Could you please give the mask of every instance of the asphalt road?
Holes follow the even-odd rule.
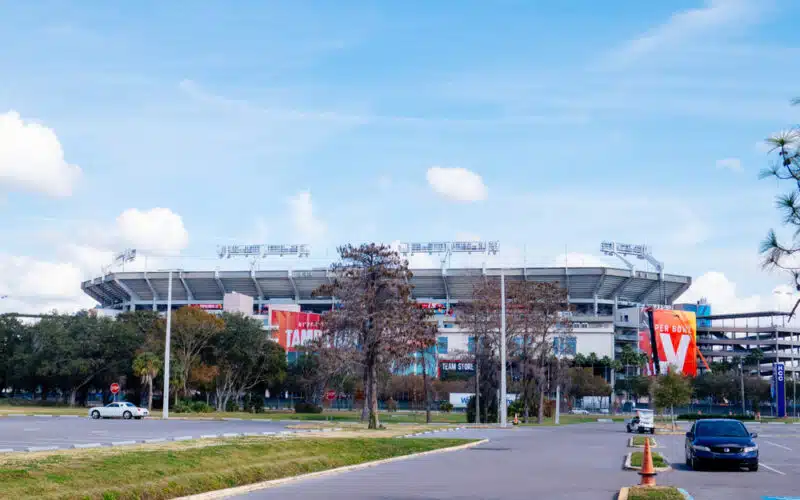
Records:
[[[411,499],[545,499],[614,500],[620,487],[637,484],[640,478],[635,472],[622,470],[624,456],[632,450],[626,446],[630,435],[625,433],[622,424],[586,424],[551,428],[520,428],[505,430],[467,430],[424,437],[449,437],[490,438],[489,442],[473,449],[425,456],[357,471],[302,481],[252,493],[239,497],[251,500],[292,498],[315,499],[377,499],[388,500]],[[662,451],[675,465],[677,470],[661,473],[657,477],[659,484],[671,484],[685,488],[698,500],[760,500],[766,496],[800,495],[800,426],[763,426],[758,429],[763,465],[759,472],[691,472],[683,466],[683,436],[657,436]]]
[[[0,417],[0,451],[34,451],[27,448],[52,447],[63,449],[91,445],[108,446],[140,443],[150,440],[176,440],[246,433],[261,434],[267,432],[277,433],[287,431],[286,426],[291,422],[282,422],[259,420],[220,421],[206,420],[110,420],[93,420],[87,417],[70,418],[66,417]]]

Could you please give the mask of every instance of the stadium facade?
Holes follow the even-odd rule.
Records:
[[[600,358],[607,356],[613,359],[624,343],[631,340],[625,330],[618,327],[617,310],[646,304],[669,307],[691,285],[691,277],[615,268],[550,268],[484,268],[414,269],[411,281],[415,300],[434,310],[439,332],[436,354],[437,371],[471,372],[472,366],[466,359],[472,348],[469,332],[458,327],[459,306],[471,301],[474,286],[485,280],[500,281],[501,271],[508,281],[558,282],[566,288],[573,309],[572,329],[563,340],[560,350],[565,356],[594,353]],[[332,278],[326,268],[308,270],[232,271],[172,271],[172,308],[191,305],[211,311],[224,311],[226,298],[234,293],[252,297],[252,315],[271,329],[269,310],[290,308],[319,313],[333,307],[333,298],[314,296],[313,292]],[[83,283],[81,289],[99,303],[102,311],[110,313],[145,309],[166,312],[170,272],[123,272],[111,273]]]

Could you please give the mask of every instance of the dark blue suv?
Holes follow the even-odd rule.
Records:
[[[706,419],[695,422],[690,431],[686,433],[685,449],[686,465],[698,471],[705,465],[715,464],[739,467],[745,467],[752,471],[757,471],[759,466],[759,453],[757,444],[752,440],[758,435],[750,432],[739,420],[725,419]]]

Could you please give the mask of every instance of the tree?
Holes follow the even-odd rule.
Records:
[[[83,312],[72,316],[62,315],[54,315],[43,318],[34,327],[34,360],[37,364],[36,374],[47,380],[58,384],[62,390],[69,392],[69,404],[75,406],[78,392],[84,389],[101,374],[108,374],[118,376],[131,368],[134,350],[143,343],[141,335],[127,324],[117,322],[111,319],[94,317]]]
[[[687,404],[691,401],[692,387],[689,378],[680,374],[675,370],[670,370],[667,374],[659,376],[656,381],[653,392],[656,407],[661,409],[670,408],[673,429],[675,428],[674,411],[674,406]]]
[[[330,267],[331,283],[322,286],[315,292],[315,296],[336,297],[337,307],[323,315],[322,325],[323,335],[329,344],[347,348],[354,352],[364,369],[364,383],[369,415],[369,429],[379,428],[378,407],[378,373],[380,367],[387,367],[417,348],[417,329],[408,326],[409,309],[418,307],[411,297],[410,272],[407,261],[401,260],[398,254],[386,246],[373,244],[349,245],[339,247],[340,261]]]
[[[141,378],[143,382],[147,385],[148,391],[148,410],[152,412],[153,390],[153,382],[163,368],[163,361],[161,357],[151,352],[142,352],[135,357],[133,361],[133,370],[135,375]]]
[[[777,205],[783,216],[782,224],[792,229],[792,239],[788,242],[782,242],[774,229],[770,229],[766,238],[761,245],[761,252],[764,257],[763,265],[766,268],[787,270],[793,277],[796,288],[800,291],[800,270],[792,261],[791,257],[800,252],[800,128],[794,128],[779,133],[767,139],[767,144],[771,146],[770,154],[777,156],[771,166],[761,171],[760,178],[774,178],[780,181],[789,181],[791,185],[790,191],[777,197]],[[793,104],[798,104],[800,101],[794,99]]]
[[[581,398],[589,396],[609,396],[611,393],[611,386],[604,378],[593,374],[590,368],[570,368],[569,373],[571,384],[571,395],[576,398]]]
[[[184,395],[188,394],[187,384],[190,379],[191,369],[201,360],[201,355],[210,345],[213,339],[221,333],[225,327],[224,320],[200,309],[186,306],[173,312],[171,338],[173,354],[176,362],[176,366],[180,366],[181,371],[179,376],[181,390]]]
[[[225,313],[222,317],[224,327],[220,333],[211,337],[214,365],[218,368],[215,380],[217,411],[224,411],[231,397],[238,402],[238,397],[257,386],[283,377],[286,369],[286,357],[283,348],[278,344],[268,339],[259,321],[242,314],[231,314]]]

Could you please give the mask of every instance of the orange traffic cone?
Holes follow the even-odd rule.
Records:
[[[519,425],[518,414],[515,413],[513,421],[513,425]]]
[[[646,437],[643,455],[642,467],[639,473],[642,477],[640,484],[642,486],[656,486],[656,479],[655,481],[656,472],[653,465],[652,455],[650,447],[650,439]]]

